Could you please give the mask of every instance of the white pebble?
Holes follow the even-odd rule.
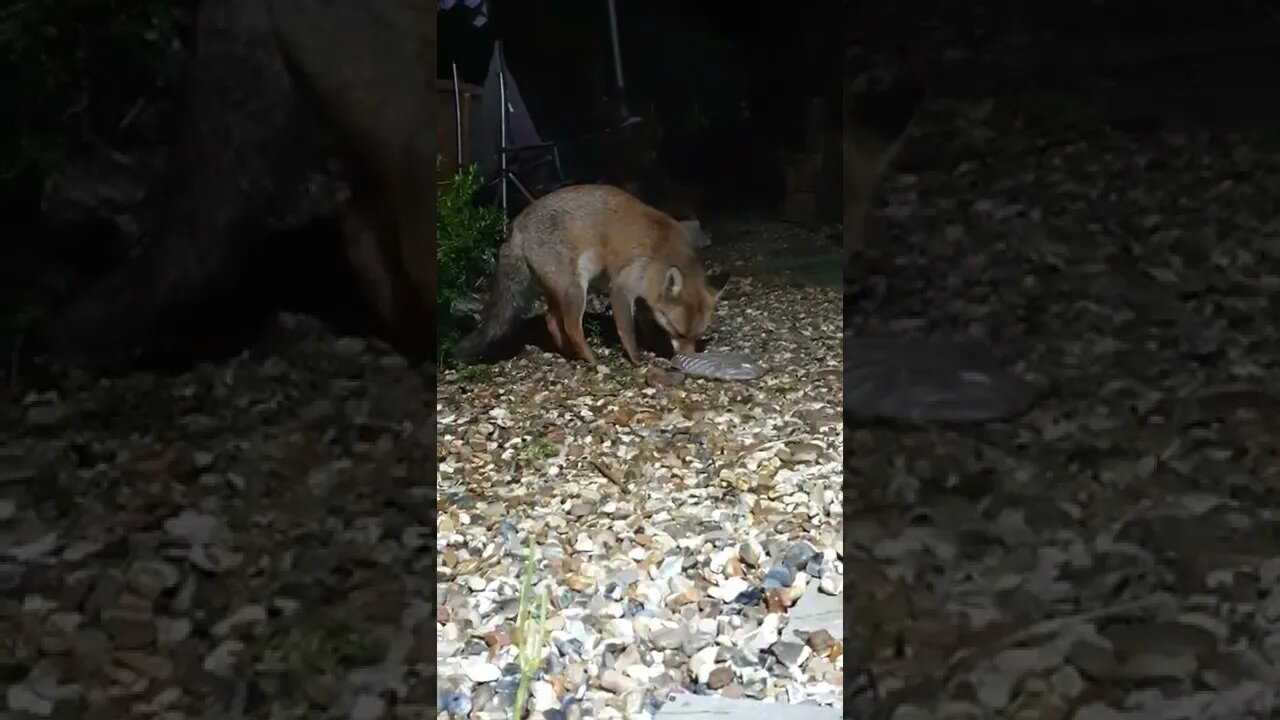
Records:
[[[656,581],[663,580],[668,580],[677,575],[681,570],[683,563],[683,558],[676,556],[669,556],[662,561],[659,565],[651,566],[649,571],[651,579]]]
[[[750,583],[740,577],[731,577],[721,580],[719,584],[707,590],[709,595],[727,602],[732,600],[742,593],[750,588]]]
[[[497,681],[501,676],[501,669],[496,665],[489,663],[478,658],[470,658],[464,664],[463,671],[472,682],[479,683],[487,683]]]
[[[744,639],[749,648],[760,651],[769,647],[779,640],[779,614],[771,613],[764,617],[759,628],[747,634]]]
[[[533,683],[532,690],[532,707],[535,712],[545,712],[558,706],[555,689],[550,682],[540,680]]]
[[[701,650],[693,654],[689,660],[689,667],[699,683],[705,684],[710,673],[715,668],[715,662],[718,646],[712,645]]]
[[[635,630],[633,624],[629,619],[616,618],[609,621],[606,625],[607,639],[612,640],[622,640],[629,644],[635,642]]]
[[[736,548],[731,547],[710,553],[708,566],[711,571],[717,573],[722,573],[728,560],[738,554]]]
[[[819,582],[819,590],[828,595],[840,595],[842,591],[842,584],[837,576],[829,574],[823,576]]]
[[[635,593],[637,597],[646,608],[656,608],[661,606],[663,599],[663,593],[658,585],[645,583],[637,586]]]

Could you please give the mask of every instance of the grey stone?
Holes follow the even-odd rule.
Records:
[[[783,640],[774,644],[769,650],[780,662],[789,667],[795,666],[799,664],[806,651],[806,647],[802,642]]]
[[[817,551],[811,544],[805,541],[798,541],[790,546],[782,557],[781,564],[792,571],[797,571],[804,570]]]
[[[795,705],[729,698],[721,696],[688,694],[678,696],[663,706],[655,716],[655,720],[723,720],[730,717],[736,720],[837,720],[842,716],[839,708],[814,705]]]
[[[672,650],[681,647],[688,637],[688,630],[682,626],[675,626],[677,627],[666,628],[654,633],[650,638],[651,641],[655,647],[665,650]]]
[[[387,708],[386,702],[377,695],[365,693],[357,697],[350,712],[350,720],[379,720],[385,716]]]
[[[786,636],[801,639],[818,630],[826,630],[834,639],[843,640],[843,597],[820,593],[816,582],[812,582],[807,587],[805,592],[792,608],[787,625]]]

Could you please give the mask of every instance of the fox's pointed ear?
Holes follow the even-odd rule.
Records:
[[[712,291],[713,298],[718,301],[732,276],[728,273],[712,273],[707,276],[708,284]]]
[[[679,294],[683,286],[683,277],[681,271],[676,266],[670,266],[665,273],[663,283],[663,293],[670,296],[675,296]]]

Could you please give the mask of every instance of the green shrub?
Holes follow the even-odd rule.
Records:
[[[184,52],[180,37],[193,18],[194,0],[145,0],[139,3],[122,0],[32,0],[7,4],[0,15],[0,81],[17,104],[0,115],[0,177],[11,177],[32,167],[42,173],[61,168],[67,160],[103,146],[117,150],[152,145],[168,121]]]
[[[107,151],[124,155],[154,147],[165,142],[186,49],[182,43],[194,16],[195,0],[27,0],[7,3],[0,10],[0,86],[5,89],[6,108],[0,115],[0,212],[6,219],[6,233],[0,254],[0,378],[12,371],[14,352],[25,344],[23,339],[65,297],[69,279],[67,269],[54,265],[54,246],[41,205],[42,189],[49,177]]]
[[[496,251],[504,239],[507,220],[499,209],[477,203],[476,196],[483,184],[477,170],[472,164],[459,171],[450,182],[437,185],[437,260],[439,315],[438,344],[441,357],[446,357],[459,336],[452,309],[458,300],[475,289],[487,276],[492,267]]]

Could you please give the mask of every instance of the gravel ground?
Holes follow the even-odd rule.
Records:
[[[0,717],[18,719],[348,718],[429,717],[433,698],[430,541],[434,531],[431,376],[378,345],[351,338],[332,338],[305,318],[285,317],[273,337],[242,357],[166,379],[143,375],[98,383],[71,379],[59,390],[0,397]]]
[[[173,377],[67,378],[58,388],[0,393],[0,719],[420,718],[438,707],[472,718],[506,718],[512,698],[513,614],[528,547],[534,545],[537,586],[548,590],[548,635],[532,690],[533,717],[648,718],[673,689],[800,702],[836,703],[842,684],[840,516],[839,307],[835,291],[787,287],[743,277],[732,284],[714,326],[713,347],[751,352],[771,370],[749,385],[682,377],[660,367],[632,368],[610,349],[595,368],[532,351],[501,365],[448,372],[440,380],[438,456],[432,369],[410,367],[379,343],[334,337],[308,318],[284,315],[270,337],[241,356]]]
[[[1192,132],[1143,135],[1031,125],[1005,104],[933,100],[912,137],[915,158],[886,184],[881,222],[888,234],[862,254],[866,277],[847,312],[853,331],[865,335],[963,335],[988,340],[1007,361],[1052,389],[1026,417],[1006,424],[961,428],[850,427],[848,433],[850,592],[858,636],[849,653],[869,660],[890,715],[899,720],[982,718],[1142,720],[1274,718],[1280,711],[1280,470],[1276,429],[1280,414],[1280,348],[1273,297],[1280,284],[1280,153],[1245,137]]]
[[[535,350],[501,364],[443,372],[439,392],[439,476],[438,645],[441,707],[490,718],[505,718],[517,677],[512,639],[522,573],[532,544],[535,582],[549,593],[550,609],[542,669],[533,685],[533,708],[544,717],[649,718],[675,692],[690,691],[787,702],[839,705],[844,667],[840,603],[843,584],[841,487],[843,432],[839,408],[841,319],[838,292],[744,277],[735,279],[722,298],[709,335],[709,348],[746,352],[770,368],[765,377],[747,384],[684,377],[658,367],[632,368],[611,348],[594,368]]]

